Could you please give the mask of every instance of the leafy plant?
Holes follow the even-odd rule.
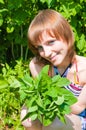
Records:
[[[15,61],[17,62],[15,66],[13,68],[11,67],[7,64],[3,65],[2,72],[0,75],[0,129],[7,129],[5,130],[9,129],[10,130],[13,126],[13,129],[17,130],[20,129],[18,130],[23,130],[23,127],[21,125],[20,116],[20,112],[22,104],[20,102],[20,97],[19,93],[20,81],[19,83],[18,78],[24,77],[25,73],[29,73],[27,64],[23,63],[21,59],[20,61]]]
[[[38,76],[39,77],[33,78],[32,78],[26,68],[23,66],[21,61],[17,61],[17,64],[12,69],[7,63],[6,66],[2,68],[2,73],[0,76],[0,105],[1,117],[2,121],[4,118],[4,125],[6,125],[6,123],[9,127],[14,125],[16,129],[21,126],[19,115],[21,107],[25,104],[28,110],[28,112],[24,119],[31,117],[32,120],[35,120],[37,117],[45,127],[52,123],[53,120],[57,117],[63,122],[65,122],[64,115],[70,113],[70,105],[71,105],[76,102],[76,99],[73,94],[64,88],[63,86],[70,84],[69,80],[65,78],[60,77],[59,75],[55,76],[52,78],[48,76],[48,71],[49,67],[48,65],[44,67]]]
[[[60,75],[55,76],[52,78],[48,76],[48,72],[49,66],[45,66],[40,73],[37,78],[34,79],[28,75],[26,75],[22,78],[20,82],[21,82],[22,86],[20,89],[21,101],[24,101],[25,104],[28,109],[28,112],[24,119],[28,118],[28,117],[34,120],[37,118],[39,119],[44,126],[47,126],[52,123],[55,118],[58,117],[62,122],[66,122],[65,121],[64,115],[70,113],[70,105],[72,105],[75,101],[76,103],[76,99],[73,94],[63,87],[69,84],[70,84],[69,80],[65,78],[60,77]]]

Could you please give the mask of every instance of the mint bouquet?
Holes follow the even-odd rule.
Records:
[[[37,77],[36,78],[32,78],[31,76],[27,74],[20,79],[19,81],[21,85],[19,86],[21,86],[19,91],[20,95],[21,102],[24,102],[25,106],[27,107],[28,111],[27,115],[25,116],[23,120],[28,119],[26,118],[31,118],[32,120],[39,119],[44,126],[47,126],[51,124],[56,117],[58,117],[61,121],[65,123],[65,117],[64,119],[65,114],[69,114],[71,112],[70,110],[70,106],[76,102],[77,100],[72,93],[63,87],[70,84],[70,81],[66,78],[64,78],[59,75],[57,75],[51,78],[48,74],[49,67],[47,64],[41,71]]]

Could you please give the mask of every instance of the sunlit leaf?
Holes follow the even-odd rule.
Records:
[[[14,31],[14,27],[7,27],[7,29],[6,29],[8,33],[12,33]]]

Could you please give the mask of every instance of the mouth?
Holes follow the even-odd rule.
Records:
[[[50,58],[50,59],[52,62],[56,60],[57,54],[51,57]]]

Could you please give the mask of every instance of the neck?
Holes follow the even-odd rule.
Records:
[[[65,62],[61,62],[63,63],[57,66],[55,67],[57,67],[60,74],[61,75],[62,75],[70,64],[74,64],[72,63],[74,62],[76,58],[76,54],[75,56],[74,54],[72,58],[65,58],[67,59],[63,61]],[[51,71],[52,69],[51,74],[51,76],[55,76],[53,75],[55,74],[53,69],[53,65],[51,65],[52,67]],[[71,68],[71,67],[70,66],[70,68]]]
[[[72,64],[71,60],[67,60],[69,59],[66,60],[61,64],[58,66],[57,67],[60,74],[62,75],[70,64]]]
[[[61,68],[62,67],[58,68],[58,70],[61,76],[63,73],[64,73],[71,63],[70,63],[66,66],[64,66]]]
[[[58,66],[57,67],[60,74],[63,74],[65,70],[69,65],[69,64],[73,64],[74,61],[76,61],[76,54],[74,53],[75,54],[70,57],[69,55],[65,57],[64,61]]]

